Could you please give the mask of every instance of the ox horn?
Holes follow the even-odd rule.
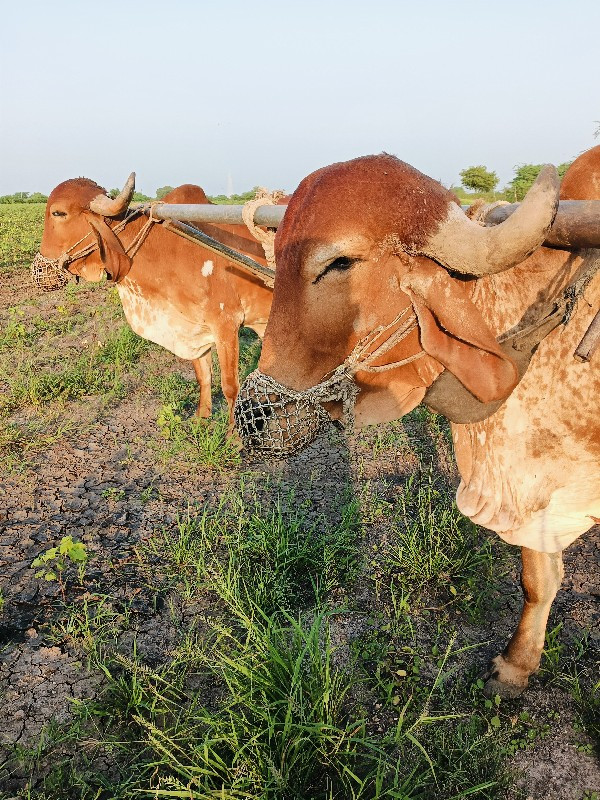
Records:
[[[99,194],[90,201],[89,209],[93,212],[106,217],[114,217],[119,215],[125,211],[131,201],[135,187],[135,172],[131,172],[122,190],[116,198],[112,199],[104,194]]]
[[[432,258],[447,268],[462,274],[481,276],[504,271],[521,262],[543,243],[552,224],[557,210],[559,197],[559,180],[556,168],[551,165],[545,165],[519,207],[506,221],[494,227],[483,227],[469,219],[458,205],[450,204],[448,215],[436,232],[419,252]]]

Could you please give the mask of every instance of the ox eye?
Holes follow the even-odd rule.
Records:
[[[352,265],[361,260],[360,258],[342,257],[338,257],[329,264],[327,266],[324,270],[313,282],[314,285],[323,278],[329,271],[344,271],[350,268]]]
[[[52,216],[58,217],[62,217],[66,216],[66,212],[60,211],[53,211],[52,214]]]

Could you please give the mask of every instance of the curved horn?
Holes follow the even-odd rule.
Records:
[[[559,196],[559,180],[556,168],[551,165],[545,165],[518,209],[504,222],[494,227],[482,227],[468,218],[457,204],[450,204],[448,214],[434,235],[430,237],[419,253],[430,257],[449,269],[468,275],[479,276],[501,272],[521,262],[543,243],[555,217]]]
[[[131,172],[125,184],[123,189],[117,197],[113,199],[103,194],[99,194],[90,201],[89,210],[102,216],[111,217],[117,216],[125,211],[131,200],[135,187],[135,172]]]

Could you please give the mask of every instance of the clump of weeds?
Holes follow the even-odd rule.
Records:
[[[228,415],[224,412],[219,413],[208,419],[193,417],[184,418],[177,404],[170,404],[162,407],[157,420],[158,427],[163,441],[159,449],[160,456],[167,461],[177,458],[180,463],[182,458],[192,465],[223,469],[237,465],[239,461],[239,447],[228,431],[229,422]]]
[[[81,586],[85,575],[85,566],[88,559],[88,554],[85,544],[75,540],[69,535],[62,538],[59,544],[46,550],[33,560],[31,566],[38,570],[34,576],[49,582],[57,582],[64,602],[66,598],[66,584],[67,578],[65,573],[69,565],[73,565],[76,569],[77,578]]]

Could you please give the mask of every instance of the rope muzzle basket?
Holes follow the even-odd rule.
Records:
[[[33,258],[30,269],[32,282],[40,289],[46,292],[50,292],[64,288],[69,280],[69,273],[61,259],[51,259],[44,256],[38,252]]]
[[[243,441],[245,448],[249,450],[269,452],[273,454],[290,454],[303,448],[311,442],[330,419],[325,409],[305,392],[297,392],[282,385],[269,376],[256,370],[248,376],[241,388],[234,407],[234,416],[236,427]]]

